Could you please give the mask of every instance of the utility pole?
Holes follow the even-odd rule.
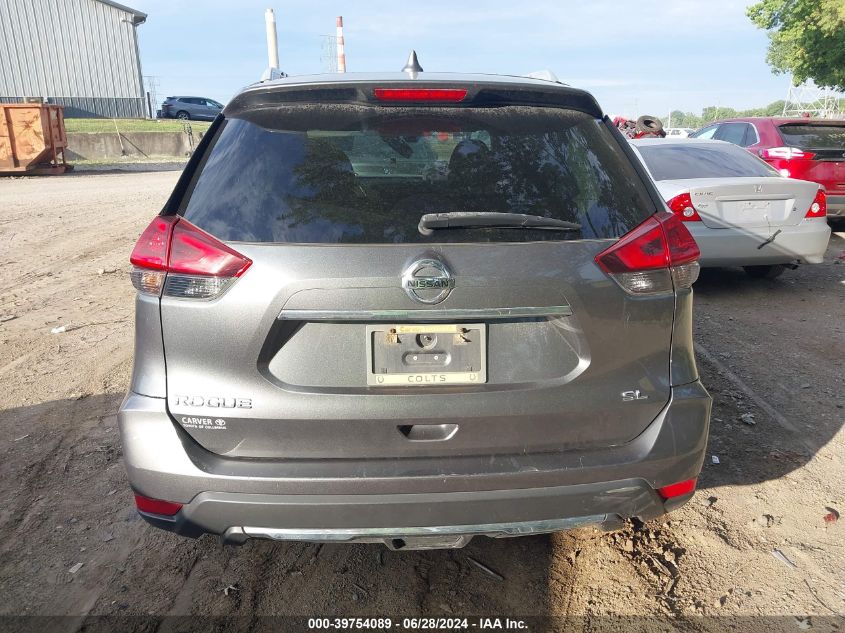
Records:
[[[153,106],[154,103],[157,108],[158,104],[158,89],[160,85],[159,78],[156,76],[144,76],[143,79],[146,89],[147,103],[149,111],[149,115],[151,119],[157,118],[157,111]]]
[[[337,53],[337,72],[342,73],[346,73],[346,62],[344,41],[343,32],[343,19],[341,15],[336,18],[336,31]]]

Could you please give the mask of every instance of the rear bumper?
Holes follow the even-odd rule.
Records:
[[[143,514],[152,524],[184,535],[219,534],[230,542],[241,542],[251,537],[316,541],[381,542],[393,547],[462,547],[473,535],[508,536],[556,531],[582,525],[614,527],[627,517],[653,518],[684,503],[690,495],[664,502],[654,489],[699,475],[707,439],[711,399],[699,382],[673,388],[672,399],[653,423],[631,443],[602,450],[470,459],[370,460],[364,463],[309,460],[285,462],[228,459],[208,453],[171,422],[163,400],[129,393],[118,415],[130,485],[141,495],[186,504],[174,518]]]
[[[700,264],[704,267],[727,266],[765,265],[795,263],[822,263],[831,233],[830,228],[823,219],[804,220],[796,226],[783,226],[772,241],[761,247],[778,229],[757,228],[741,229],[736,228],[714,229],[687,224],[701,251]]]
[[[845,195],[827,195],[827,213],[828,217],[845,217]]]

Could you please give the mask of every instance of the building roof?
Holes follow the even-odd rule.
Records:
[[[126,12],[133,16],[133,25],[137,26],[145,22],[147,17],[147,14],[119,3],[112,0],[94,0]]]

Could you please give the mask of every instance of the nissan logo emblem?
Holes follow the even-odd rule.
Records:
[[[409,266],[402,275],[402,286],[411,298],[424,304],[437,304],[445,300],[455,286],[455,279],[443,263],[434,259],[420,259]]]

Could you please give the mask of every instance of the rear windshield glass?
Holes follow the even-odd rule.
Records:
[[[553,240],[618,237],[655,211],[625,153],[601,121],[574,111],[534,107],[464,108],[391,108],[350,105],[300,105],[252,112],[224,123],[181,210],[186,218],[222,240],[301,243],[401,243]],[[422,214],[464,211],[525,213],[575,222],[583,226],[578,232],[504,228],[444,229],[425,237],[417,230]]]
[[[845,149],[845,124],[835,125],[815,125],[787,124],[780,126],[779,130],[782,137],[787,145],[810,149]]]
[[[637,147],[655,181],[705,178],[738,177],[779,177],[778,172],[746,150],[730,144],[692,144],[641,145]]]

